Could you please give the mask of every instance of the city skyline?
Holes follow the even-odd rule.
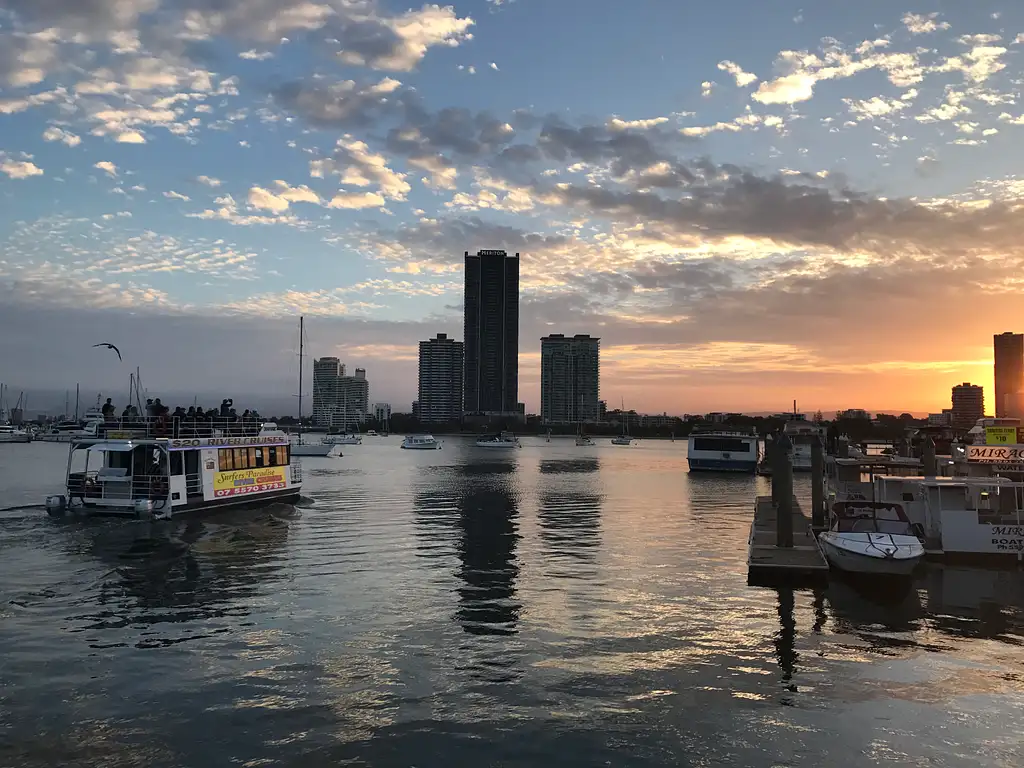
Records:
[[[606,0],[589,3],[479,0],[408,8],[387,0],[299,0],[83,3],[1,3],[0,133],[0,377],[14,390],[123,391],[137,366],[154,393],[294,394],[296,318],[306,315],[315,356],[335,356],[373,371],[375,398],[412,403],[419,341],[441,332],[463,339],[461,254],[490,248],[520,254],[520,336],[590,333],[602,338],[602,386],[608,396],[649,412],[778,411],[795,398],[809,410],[849,408],[926,413],[946,408],[953,383],[976,381],[998,407],[989,338],[1024,310],[1017,282],[1024,260],[1020,207],[1024,184],[1014,171],[1024,124],[1018,86],[1024,49],[1024,6],[1006,1],[963,4],[870,0],[853,7],[788,0],[699,5],[657,0],[636,9]],[[540,410],[540,356],[532,346],[518,354],[518,401]],[[110,341],[124,353],[123,364],[93,346]]]

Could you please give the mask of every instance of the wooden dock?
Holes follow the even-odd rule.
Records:
[[[819,583],[827,578],[828,564],[811,529],[810,521],[795,498],[792,503],[793,529],[793,548],[781,548],[776,545],[777,513],[770,496],[759,496],[755,502],[754,517],[751,528],[748,555],[748,583],[755,584],[784,583],[788,584]]]

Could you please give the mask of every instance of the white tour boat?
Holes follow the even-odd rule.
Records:
[[[723,471],[749,473],[754,473],[761,458],[760,440],[755,432],[716,430],[714,431],[696,431],[689,434],[687,459],[689,471]]]
[[[831,566],[849,573],[900,576],[909,576],[925,556],[924,547],[900,504],[890,502],[840,501],[833,504],[829,530],[821,533],[818,540]]]
[[[482,436],[476,440],[475,445],[479,447],[491,449],[513,449],[522,447],[519,441],[512,432],[503,431],[498,434]]]
[[[105,423],[102,435],[77,439],[71,443],[68,458],[65,495],[46,498],[46,509],[54,517],[72,513],[166,518],[188,512],[273,502],[292,502],[298,499],[301,485],[301,465],[293,459],[288,435],[275,429],[260,428],[258,424],[204,427],[200,432],[177,420],[170,424],[163,418],[137,418]]]
[[[412,435],[405,437],[400,447],[403,449],[418,450],[435,450],[440,449],[441,445],[432,435],[426,434],[420,435]]]
[[[31,441],[31,435],[27,432],[10,425],[0,424],[0,444],[5,443],[27,443]]]

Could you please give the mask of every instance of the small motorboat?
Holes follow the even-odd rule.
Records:
[[[426,434],[422,435],[411,435],[406,437],[400,447],[403,449],[418,450],[436,450],[440,449],[441,445],[432,435]]]
[[[575,440],[575,444],[578,446],[591,446],[595,445],[592,439],[585,435],[578,435]]]
[[[846,500],[833,504],[829,530],[820,534],[819,541],[830,564],[840,570],[857,574],[909,576],[924,557],[924,548],[919,535],[919,528],[912,525],[899,503]]]
[[[491,449],[513,449],[522,447],[519,441],[512,432],[503,431],[498,434],[482,436],[476,440],[475,445],[479,447]]]
[[[627,445],[627,446],[632,444],[632,439],[628,436],[622,435],[611,438],[611,444],[616,445]]]

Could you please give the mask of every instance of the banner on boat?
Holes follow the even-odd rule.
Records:
[[[214,474],[214,497],[222,497],[254,493],[287,488],[284,473],[286,467],[268,467],[264,468],[218,472]]]
[[[230,447],[242,447],[270,445],[289,445],[289,439],[287,435],[252,435],[254,436],[234,437],[184,438],[171,440],[168,446],[170,450],[181,450],[193,448]]]
[[[971,462],[1024,465],[1024,444],[1007,444],[1003,445],[967,445],[967,460]]]
[[[987,445],[1007,445],[1024,444],[1024,427],[985,427],[985,441]]]

